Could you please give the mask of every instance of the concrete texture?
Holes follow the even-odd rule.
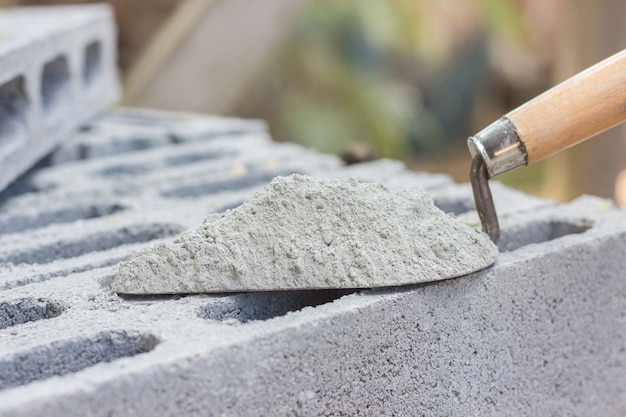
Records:
[[[296,174],[286,177],[277,177],[238,207],[225,212],[209,215],[197,229],[180,235],[170,244],[159,244],[141,251],[130,260],[121,264],[111,289],[118,294],[174,294],[264,291],[296,289],[361,288],[385,287],[435,281],[466,275],[487,267],[495,261],[498,250],[486,234],[470,227],[438,209],[428,194],[421,190],[391,191],[381,183],[359,183],[356,178],[321,179]]]
[[[296,174],[285,177],[277,177],[238,207],[228,211],[209,215],[197,229],[182,234],[169,244],[159,244],[141,251],[130,260],[120,264],[119,272],[112,284],[112,290],[119,294],[174,294],[265,291],[297,289],[368,288],[414,284],[446,279],[468,274],[487,267],[495,261],[498,249],[487,235],[446,214],[436,207],[428,194],[421,190],[391,191],[381,183],[361,183],[355,178],[321,179]]]
[[[226,119],[206,119],[181,140],[167,142],[153,129],[165,115],[153,113],[148,144],[124,155],[99,153],[112,131],[99,126],[117,124],[116,145],[123,149],[123,125],[129,124],[128,144],[137,138],[137,126],[128,114],[108,114],[58,152],[75,157],[41,166],[0,195],[0,218],[5,219],[0,246],[0,324],[0,416],[356,415],[491,416],[513,415],[570,416],[623,415],[626,411],[626,333],[626,288],[623,277],[626,266],[626,213],[602,199],[587,196],[564,206],[535,199],[493,184],[503,230],[499,256],[492,267],[457,279],[390,289],[350,291],[325,290],[182,296],[118,296],[109,289],[121,261],[154,242],[170,242],[179,230],[195,228],[207,214],[238,206],[276,174],[292,171],[319,177],[355,176],[359,172],[383,183],[394,177],[393,189],[424,188],[460,218],[471,222],[474,215],[467,203],[469,185],[456,185],[444,176],[410,173],[385,160],[347,169],[335,158],[294,146],[271,143],[256,123],[230,131]],[[181,127],[196,119],[191,116],[173,123]],[[71,147],[79,142],[84,152],[72,154]],[[137,229],[145,230],[142,239],[133,238]],[[26,263],[12,264],[5,261],[14,257]]]
[[[116,34],[111,9],[105,5],[84,5],[80,6],[68,6],[13,8],[0,10],[0,191],[70,136],[68,134],[94,115],[109,108],[118,97],[118,88],[116,62]]]

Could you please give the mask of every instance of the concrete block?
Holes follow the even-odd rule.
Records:
[[[118,86],[116,64],[116,35],[111,9],[105,5],[38,7],[3,9],[0,14],[0,191],[70,136],[70,132],[96,114],[112,106],[118,96]]]
[[[211,138],[225,138],[229,136],[237,136],[250,133],[266,133],[266,125],[263,121],[229,118],[176,112],[176,113],[150,109],[119,107],[101,116],[98,122],[85,126],[79,131],[61,148],[50,156],[49,164],[58,164],[75,160],[99,158],[104,156],[121,155],[176,143],[200,140],[204,142]]]
[[[400,190],[414,187],[429,191],[444,189],[456,185],[449,176],[442,174],[437,174],[409,171],[403,162],[386,159],[379,160],[351,165],[346,166],[329,173],[328,175],[334,177],[356,177],[362,182],[379,182],[384,183],[390,190]]]
[[[198,227],[205,214],[238,205],[262,185],[260,174],[292,171],[320,177],[340,177],[348,171],[368,181],[403,178],[393,186],[411,188],[440,181],[426,174],[412,174],[385,162],[347,169],[336,159],[295,146],[272,144],[261,130],[166,142],[167,129],[155,117],[152,145],[123,156],[96,152],[88,158],[52,161],[32,172],[19,192],[14,188],[0,195],[0,318],[0,416],[317,415],[499,416],[504,415],[622,415],[626,409],[626,335],[623,331],[626,314],[626,287],[622,278],[626,265],[626,212],[599,198],[585,197],[565,205],[536,199],[493,184],[503,230],[499,257],[491,268],[460,278],[434,283],[377,290],[324,290],[181,296],[118,296],[109,290],[120,261],[156,242],[169,242],[179,230]],[[467,186],[444,181],[427,191],[459,217],[472,215]],[[112,132],[99,126],[105,117],[91,126],[93,135],[81,139],[85,146],[99,147]],[[225,151],[213,158],[192,158],[178,165],[187,156],[221,149]],[[121,122],[116,133],[121,144],[124,128]],[[183,185],[193,192],[172,192]]]

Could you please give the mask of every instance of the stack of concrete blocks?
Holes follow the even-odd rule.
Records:
[[[6,9],[0,12],[0,191],[69,136],[67,135],[87,119],[102,111],[109,109],[118,97],[118,86],[115,62],[116,58],[116,40],[112,12],[107,6],[101,5],[89,6],[41,7]]]
[[[565,205],[539,200],[492,183],[503,230],[500,255],[493,267],[464,277],[430,284],[372,290],[330,290],[209,295],[123,296],[109,290],[120,262],[147,245],[172,239],[178,232],[198,226],[206,214],[235,207],[276,176],[296,172],[325,177],[354,176],[364,181],[379,181],[394,189],[423,187],[442,209],[469,222],[476,222],[469,184],[455,184],[447,176],[408,172],[401,164],[386,160],[345,167],[337,158],[290,144],[273,144],[261,123],[204,116],[120,109],[91,124],[41,166],[0,194],[0,416],[360,415],[489,416],[516,415],[622,415],[626,409],[626,289],[622,272],[626,269],[626,213],[605,200],[587,196]]]
[[[112,100],[115,74],[110,70],[113,40],[108,8],[64,9],[75,17],[62,26],[53,14],[10,12],[14,18],[2,17],[0,28],[16,38],[0,42],[1,71],[0,90],[0,174],[5,185],[61,140],[72,139],[0,193],[0,416],[86,416],[393,415],[428,416],[577,415],[622,415],[626,413],[626,335],[626,289],[622,278],[626,265],[626,213],[605,200],[587,196],[563,206],[492,184],[502,228],[501,252],[494,266],[470,275],[435,283],[384,289],[324,290],[208,295],[123,296],[109,289],[119,264],[145,246],[172,240],[178,233],[198,226],[207,214],[235,208],[273,177],[297,172],[320,177],[356,177],[363,181],[380,181],[392,189],[425,188],[441,209],[469,223],[478,223],[469,185],[456,184],[446,176],[409,172],[402,164],[386,160],[345,167],[339,159],[294,145],[273,143],[260,122],[144,110],[117,110],[87,124],[74,136],[64,134]]]

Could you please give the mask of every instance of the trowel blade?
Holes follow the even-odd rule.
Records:
[[[498,251],[487,235],[445,214],[434,205],[430,196],[421,190],[394,192],[379,184],[361,183],[354,179],[316,179],[299,174],[275,179],[242,205],[224,213],[210,215],[198,229],[184,233],[168,244],[161,244],[142,250],[133,258],[121,264],[112,286],[114,292],[127,294],[215,293],[307,289],[384,287],[428,282],[462,276],[488,267],[495,261]]]

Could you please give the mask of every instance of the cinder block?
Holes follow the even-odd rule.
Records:
[[[83,5],[5,9],[0,11],[0,191],[62,142],[70,137],[69,133],[96,114],[110,107],[118,97],[118,86],[116,64],[116,35],[111,9],[105,5]]]
[[[120,297],[109,290],[119,262],[147,245],[167,241],[181,230],[197,226],[207,213],[238,205],[274,174],[294,172],[330,177],[353,175],[368,181],[382,181],[394,188],[426,187],[443,209],[470,222],[473,216],[468,185],[455,185],[446,177],[408,172],[400,165],[386,161],[345,168],[338,159],[296,146],[273,144],[258,126],[228,134],[228,128],[210,135],[182,135],[180,140],[168,141],[167,114],[153,117],[150,141],[129,153],[92,152],[88,158],[50,158],[51,165],[36,169],[25,180],[0,195],[0,309],[0,415],[14,416],[343,415],[491,416],[512,415],[622,415],[626,409],[626,335],[623,331],[626,314],[626,286],[622,283],[626,262],[626,213],[605,200],[588,196],[562,206],[493,185],[502,226],[501,252],[493,267],[468,276],[436,283],[378,290],[332,290],[196,296]],[[108,136],[123,144],[124,123],[128,123],[128,142],[138,130],[129,113],[114,131],[104,127],[115,116],[109,115],[96,122],[80,140],[84,149],[101,149]],[[179,132],[195,132],[190,126],[211,125],[210,119],[195,115],[178,125]],[[57,152],[71,154],[72,143]]]
[[[213,138],[223,138],[251,133],[266,133],[266,125],[263,121],[181,113],[166,112],[152,109],[118,107],[110,112],[95,124],[88,125],[78,132],[61,148],[50,156],[49,163],[54,164],[66,163],[73,160],[92,159],[108,156],[126,154],[182,142],[201,141],[205,142]]]

